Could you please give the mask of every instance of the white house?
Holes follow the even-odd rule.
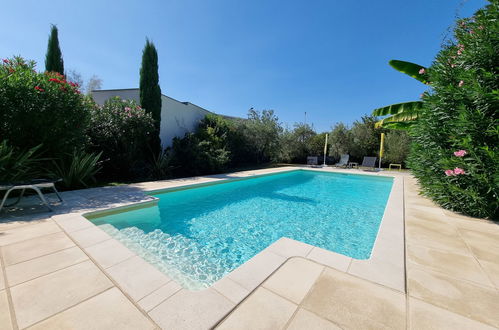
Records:
[[[189,102],[181,102],[170,97],[162,94],[162,104],[160,130],[160,136],[163,147],[167,147],[171,146],[174,137],[183,137],[185,133],[194,131],[197,127],[200,121],[208,114],[214,113]],[[129,89],[95,90],[91,92],[96,104],[103,105],[106,100],[112,97],[118,96],[123,99],[133,99],[140,105],[140,96],[138,87]],[[227,118],[233,118],[235,117],[223,116]]]

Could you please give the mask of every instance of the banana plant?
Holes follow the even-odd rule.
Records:
[[[411,101],[409,102],[399,103],[375,109],[372,114],[375,116],[389,116],[375,123],[375,127],[380,127],[394,129],[408,129],[414,122],[418,118],[424,102],[418,101]],[[404,73],[425,84],[429,84],[428,77],[426,71],[428,69],[420,65],[409,62],[397,60],[391,60],[389,63],[393,68],[400,72]]]

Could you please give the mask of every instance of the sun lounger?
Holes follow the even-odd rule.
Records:
[[[343,154],[340,159],[338,163],[334,164],[335,167],[347,167],[348,165],[349,159],[349,155],[347,154]]]
[[[56,194],[58,198],[61,202],[63,201],[56,188],[55,185],[56,180],[35,179],[28,182],[18,183],[14,184],[0,185],[0,191],[6,190],[5,194],[0,205],[0,213],[4,206],[6,207],[15,205],[20,201],[24,194],[27,189],[30,189],[35,191],[42,202],[51,212],[53,210],[48,203],[41,190],[41,189],[48,188],[53,190]],[[10,193],[16,190],[21,190],[20,194],[15,202],[5,206],[5,204]]]
[[[376,164],[377,157],[364,157],[361,166],[362,167],[372,168],[373,172],[375,169],[375,162]]]

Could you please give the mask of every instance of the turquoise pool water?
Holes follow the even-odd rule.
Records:
[[[202,187],[154,194],[159,200],[157,205],[93,219],[94,223],[187,288],[200,289],[209,286],[281,237],[287,237],[358,259],[369,259],[392,185],[393,178],[299,170]]]

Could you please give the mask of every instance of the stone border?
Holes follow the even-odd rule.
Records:
[[[391,175],[381,172],[365,172],[350,170],[307,168],[307,170],[369,175],[389,176],[394,178],[393,184],[370,259],[359,260],[301,242],[283,237],[228,274],[208,288],[200,291],[187,290],[103,231],[83,216],[89,212],[58,215],[52,217],[64,230],[89,256],[97,265],[121,287],[123,291],[159,325],[164,328],[198,328],[214,326],[284,263],[291,257],[302,257],[325,265],[401,292],[405,292],[404,207],[403,175]],[[304,167],[287,167],[281,168],[242,172],[216,176],[162,181],[132,185],[147,192],[183,187],[262,175],[304,169]],[[120,209],[144,203],[130,203],[126,205],[119,205]]]

